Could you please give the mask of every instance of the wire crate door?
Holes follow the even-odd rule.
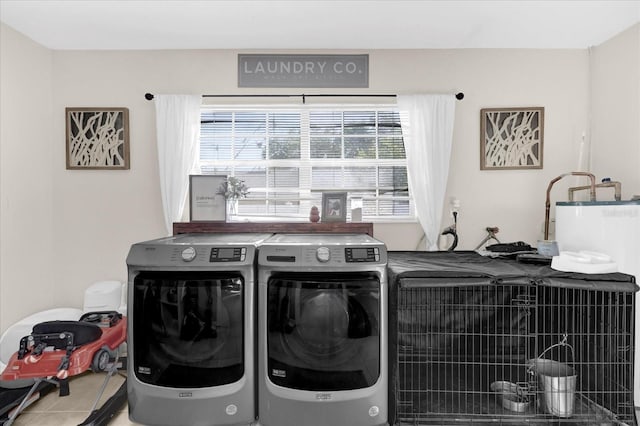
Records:
[[[419,420],[449,421],[453,418],[506,417],[516,415],[496,399],[496,392],[490,388],[496,382],[511,383],[521,389],[521,398],[528,399],[530,392],[526,361],[532,357],[535,337],[531,331],[532,311],[535,307],[535,289],[525,278],[508,281],[494,281],[486,278],[434,279],[401,279],[398,288],[397,361],[398,365],[397,415],[400,420],[414,421]]]

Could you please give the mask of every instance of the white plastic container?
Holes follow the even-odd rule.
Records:
[[[83,312],[109,311],[120,311],[122,304],[123,284],[119,281],[100,281],[93,284],[85,290]]]

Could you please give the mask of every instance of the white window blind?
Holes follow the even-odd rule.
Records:
[[[200,165],[202,174],[231,175],[242,179],[250,189],[248,196],[238,202],[238,216],[243,217],[270,217],[307,220],[311,206],[321,207],[323,192],[347,192],[348,200],[362,199],[363,219],[370,221],[414,219],[413,205],[408,190],[406,161],[398,111],[391,107],[360,106],[354,107],[255,108],[238,109],[203,107],[201,115]],[[350,203],[346,219],[350,214]]]

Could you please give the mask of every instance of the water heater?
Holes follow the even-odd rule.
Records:
[[[618,271],[636,276],[636,283],[640,283],[640,200],[629,201],[561,202],[556,203],[556,238],[560,251],[566,251],[577,252],[583,250],[594,251],[608,255],[618,264]],[[636,318],[635,323],[636,339],[634,370],[634,381],[635,385],[634,398],[636,406],[640,406],[640,350],[637,345],[640,340],[640,311],[636,300]]]

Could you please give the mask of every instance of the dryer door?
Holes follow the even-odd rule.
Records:
[[[268,376],[274,384],[291,388],[316,391],[332,391],[364,388],[372,386],[378,379],[380,372],[380,282],[376,276],[359,274],[323,274],[274,276],[268,281]]]
[[[244,326],[243,304],[244,286],[243,277],[235,273],[189,272],[142,272],[134,279],[133,322],[133,341],[134,373],[140,381],[155,385],[180,388],[210,387],[238,381],[244,374],[244,350],[243,346]]]

